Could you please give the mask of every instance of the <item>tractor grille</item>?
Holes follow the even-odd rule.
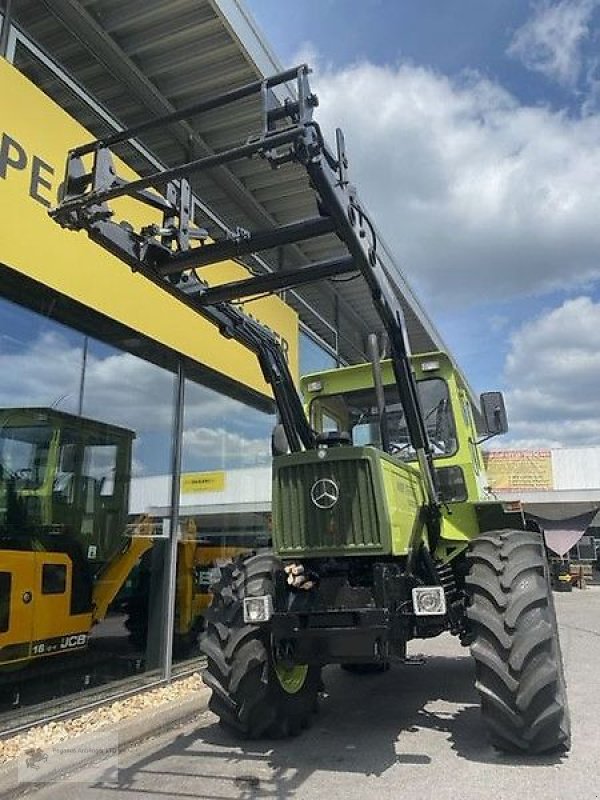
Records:
[[[380,521],[378,515],[370,462],[366,459],[327,460],[281,466],[276,472],[274,486],[274,532],[276,548],[282,554],[302,553],[306,555],[327,551],[345,553],[379,552],[382,546]],[[318,480],[333,480],[339,489],[339,499],[330,509],[318,508],[311,498],[311,489]]]

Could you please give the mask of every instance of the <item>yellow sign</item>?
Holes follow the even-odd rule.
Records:
[[[225,490],[225,477],[226,473],[222,471],[206,472],[186,473],[181,475],[181,493],[185,494],[189,493],[204,492],[208,491],[213,492],[220,492]]]
[[[134,274],[126,265],[89,240],[84,232],[75,233],[63,230],[48,217],[48,209],[56,204],[57,193],[68,149],[91,140],[93,136],[10,64],[0,57],[0,93],[3,111],[0,130],[0,266],[5,265],[133,329],[168,348],[240,383],[264,395],[270,395],[255,356],[242,346],[221,336],[215,328],[191,309],[138,274]],[[244,309],[278,334],[287,353],[292,376],[298,375],[298,320],[294,311],[275,296],[247,303]],[[209,282],[239,280],[247,275],[245,268],[229,260],[202,272]],[[149,219],[139,217],[148,212],[132,199],[122,198],[115,207],[119,216],[136,224]],[[119,165],[125,175],[132,172]]]
[[[551,450],[537,450],[531,451],[521,450],[507,451],[491,451],[485,454],[485,461],[487,474],[492,490],[549,490],[553,489]]]

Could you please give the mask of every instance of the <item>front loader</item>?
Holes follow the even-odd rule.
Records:
[[[308,67],[301,66],[75,149],[68,156],[63,195],[52,215],[65,228],[87,231],[89,237],[256,354],[273,394],[280,422],[273,435],[273,552],[239,558],[221,569],[201,646],[208,660],[204,678],[212,690],[211,708],[225,724],[247,737],[295,735],[310,722],[317,703],[323,665],[338,664],[355,671],[377,671],[405,658],[408,641],[449,632],[472,648],[483,717],[493,743],[503,750],[536,753],[569,748],[570,734],[564,675],[542,535],[526,530],[521,510],[488,499],[479,445],[480,438],[507,431],[502,395],[494,391],[481,396],[483,432],[469,391],[447,356],[440,352],[411,355],[402,309],[388,277],[396,271],[348,177],[348,161],[341,132],[337,131],[335,152],[330,151],[312,114],[317,102],[308,85]],[[377,346],[371,345],[366,363],[308,376],[303,382],[304,407],[275,336],[231,302],[349,273],[360,277],[368,289],[388,343],[390,357],[382,360]],[[290,161],[305,168],[317,202],[318,216],[255,232],[243,231],[214,242],[195,224],[190,178],[194,173],[258,155],[274,168]],[[145,132],[206,111],[225,109],[251,96],[262,102],[262,130],[226,150],[133,180],[121,176],[110,148]],[[300,269],[269,272],[224,285],[210,287],[200,272],[204,266],[335,232],[347,254]],[[137,228],[115,221],[112,202],[126,195],[147,206],[152,223]],[[284,104],[278,103],[273,90],[291,82],[296,90]]]

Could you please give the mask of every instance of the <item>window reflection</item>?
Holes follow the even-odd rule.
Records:
[[[122,350],[85,336],[57,322],[0,299],[0,367],[5,378],[0,388],[0,669],[9,668],[11,678],[0,695],[0,728],[19,715],[35,719],[37,703],[72,706],[92,694],[107,692],[161,675],[166,656],[165,639],[169,530],[174,379],[171,373]],[[270,547],[270,438],[275,415],[261,411],[189,380],[186,384],[182,465],[186,488],[181,493],[174,651],[177,662],[198,656],[197,639],[210,598],[210,586],[220,564],[242,552]]]
[[[333,357],[304,332],[300,332],[299,339],[299,349],[300,373],[304,375],[329,369],[336,368],[336,362]]]
[[[271,547],[270,495],[271,475],[270,437],[275,421],[275,415],[259,411],[188,380],[186,384],[182,462],[182,477],[180,506],[181,534],[177,565],[177,608],[173,656],[179,662],[198,654],[197,646],[198,636],[204,625],[203,616],[211,600],[210,586],[218,576],[220,566],[241,554]]]
[[[141,681],[159,672],[164,659],[163,633],[166,595],[165,544],[162,524],[151,515],[151,498],[131,514],[132,472],[160,475],[168,482],[174,381],[171,374],[126,352],[89,339],[85,358],[85,337],[55,321],[0,299],[0,367],[5,378],[0,387],[0,554],[2,573],[0,589],[0,668],[5,673],[0,698],[0,725],[18,715],[35,717],[36,703],[73,704],[83,693],[103,691],[135,678]],[[146,593],[145,615],[154,620],[142,638],[133,636],[128,623],[135,615],[135,590],[141,559],[153,553],[152,579],[141,591]]]

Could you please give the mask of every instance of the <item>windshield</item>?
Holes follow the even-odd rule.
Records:
[[[42,522],[43,516],[43,496],[47,491],[48,469],[54,431],[48,425],[9,427],[10,418],[0,425],[0,536],[20,537]]]
[[[311,407],[312,424],[319,431],[345,431],[351,434],[353,444],[359,446],[371,445],[381,449],[382,445],[378,411],[373,388],[314,398]],[[417,382],[419,399],[434,457],[454,455],[457,448],[456,430],[450,404],[447,384],[443,379],[433,378]],[[390,452],[406,460],[415,459],[415,452],[410,443],[405,417],[395,386],[386,386],[385,397],[390,443]]]
[[[0,428],[0,477],[4,480],[12,479],[15,483],[17,489],[38,489],[44,482],[53,430],[47,426],[29,426],[27,427],[6,427]]]

